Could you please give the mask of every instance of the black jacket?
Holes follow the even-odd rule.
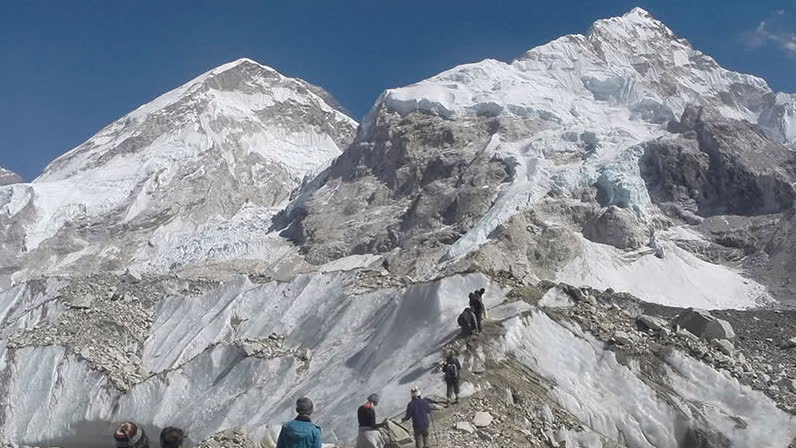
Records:
[[[359,427],[369,427],[374,428],[377,426],[376,421],[376,416],[375,409],[371,406],[366,404],[359,407],[357,413]]]
[[[484,305],[482,299],[479,295],[473,293],[469,297],[469,304],[471,308],[475,314],[479,315],[483,314],[484,309]]]

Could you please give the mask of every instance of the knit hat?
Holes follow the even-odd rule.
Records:
[[[372,394],[368,396],[368,401],[378,404],[380,400],[380,398],[379,394],[375,393]]]
[[[414,387],[411,389],[411,393],[412,397],[420,397],[421,395],[420,391],[418,387]]]
[[[309,398],[304,397],[297,399],[296,406],[296,411],[299,415],[303,415],[310,416],[314,410],[314,406],[312,401]]]
[[[123,422],[114,433],[117,448],[149,448],[148,439],[143,429],[143,428],[131,422]]]
[[[184,434],[182,430],[178,428],[174,427],[167,427],[161,431],[160,438],[160,444],[161,448],[179,448],[182,446],[184,438]]]

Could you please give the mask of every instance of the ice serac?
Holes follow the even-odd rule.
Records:
[[[15,173],[7,169],[0,167],[0,186],[8,185],[22,182],[22,178]]]
[[[672,217],[655,188],[646,181],[642,160],[657,140],[681,133],[668,125],[680,122],[688,110],[710,110],[712,135],[718,136],[725,120],[732,121],[733,143],[719,136],[714,143],[733,150],[729,165],[721,168],[722,152],[713,152],[710,173],[719,184],[701,194],[719,196],[735,173],[748,172],[753,160],[771,152],[773,160],[786,161],[793,154],[771,139],[774,134],[751,123],[766,122],[783,144],[791,145],[789,113],[787,95],[775,95],[760,77],[728,71],[638,7],[621,17],[596,21],[586,35],[569,35],[530,50],[511,63],[490,60],[459,66],[416,84],[383,92],[348,150],[301,192],[279,219],[279,227],[290,224],[284,234],[302,245],[310,262],[320,264],[352,254],[386,253],[391,271],[422,279],[467,268],[506,272],[534,282],[541,279],[577,281],[580,286],[598,280],[584,268],[598,263],[613,280],[632,272],[667,283],[642,288],[637,280],[622,283],[643,298],[651,289],[663,292],[650,299],[671,305],[684,303],[679,291],[668,287],[673,272],[684,286],[704,277],[727,279],[726,285],[738,285],[724,301],[714,299],[711,287],[700,288],[697,300],[703,307],[746,307],[769,299],[763,284],[748,281],[736,267],[714,266],[715,260],[682,250],[684,233],[692,240],[710,239],[692,227],[700,217]],[[753,168],[744,186],[728,188],[725,202],[736,195],[745,208],[757,199],[764,201],[754,213],[783,213],[793,206],[788,170]],[[707,131],[699,144],[711,148]],[[713,213],[736,213],[730,209]]]
[[[79,271],[94,268],[122,268],[133,260],[148,260],[154,269],[173,268],[197,258],[207,258],[224,251],[245,252],[247,247],[232,248],[213,240],[213,230],[227,221],[243,221],[248,228],[258,225],[247,218],[255,208],[264,218],[260,226],[268,229],[268,210],[286,200],[294,188],[307,176],[341,153],[352,138],[358,123],[345,115],[326,92],[299,79],[286,77],[271,68],[246,58],[218,67],[165,94],[105,127],[89,140],[53,161],[35,181],[4,190],[0,205],[5,212],[0,222],[1,227],[18,235],[18,244],[7,256],[20,256],[20,264],[33,263],[45,271],[68,265]],[[167,228],[168,238],[157,232]]]
[[[772,139],[789,146],[791,150],[796,151],[796,94],[776,93],[778,94],[770,94],[764,97],[764,107],[758,119],[758,123]]]

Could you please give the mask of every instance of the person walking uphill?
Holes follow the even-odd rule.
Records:
[[[482,294],[483,293],[479,294],[480,290],[479,291],[471,292],[469,295],[469,303],[470,307],[474,313],[476,318],[476,323],[477,329],[480,333],[482,330],[482,321],[485,310],[484,305],[482,299]]]
[[[379,428],[381,425],[376,424],[376,418],[375,407],[378,406],[380,399],[379,395],[375,393],[369,396],[367,403],[359,407],[357,413],[359,427],[359,431],[357,441],[356,448],[383,448],[386,442]]]
[[[461,365],[453,350],[449,350],[442,366],[442,370],[444,374],[444,378],[446,383],[446,398],[450,404],[451,401],[452,396],[454,404],[458,403],[458,398],[460,390],[460,377]]]
[[[469,338],[477,328],[477,323],[475,315],[470,307],[466,307],[463,311],[458,317],[457,322],[460,327],[462,332],[462,336],[469,341]]]
[[[429,429],[431,409],[430,403],[426,399],[422,397],[418,388],[414,387],[411,391],[411,400],[407,407],[406,414],[402,421],[405,422],[411,419],[413,427],[416,448],[429,448]]]
[[[314,410],[314,406],[312,402],[309,398],[299,398],[296,403],[296,407],[297,417],[292,421],[283,424],[282,428],[279,435],[276,448],[322,448],[321,435],[321,430],[317,425],[313,424],[310,417]]]

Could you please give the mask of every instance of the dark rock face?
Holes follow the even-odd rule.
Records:
[[[514,171],[511,162],[488,154],[485,150],[493,134],[503,125],[496,119],[481,119],[457,121],[416,113],[402,118],[383,109],[378,111],[356,140],[313,185],[307,188],[280,219],[292,223],[284,235],[304,245],[309,262],[320,263],[352,254],[388,252],[394,248],[422,247],[431,248],[453,243],[477,222],[490,207],[498,186],[512,177]]]
[[[670,122],[670,130],[681,134],[679,138],[657,140],[647,143],[641,162],[641,171],[653,201],[659,204],[674,203],[679,210],[691,212],[703,217],[728,214],[750,216],[779,213],[792,208],[796,197],[796,155],[783,146],[767,139],[760,129],[746,122],[724,119],[701,108],[688,107],[679,122]]]
[[[793,273],[793,264],[796,259],[796,212],[792,210],[786,213],[752,217],[736,216],[715,216],[707,219],[697,228],[711,240],[716,249],[732,254],[728,261],[734,261],[755,278],[765,284],[773,296],[783,299],[796,299],[796,280]]]
[[[615,206],[611,206],[604,209],[602,213],[593,220],[585,224],[583,228],[583,235],[590,240],[596,242],[611,245],[620,249],[634,249],[642,246],[649,241],[649,236],[641,224],[632,211]]]
[[[15,173],[4,168],[0,167],[0,186],[8,185],[23,182],[21,177]]]
[[[755,278],[767,285],[772,295],[781,299],[796,299],[796,286],[792,280],[792,264],[796,257],[796,227],[794,215],[794,201],[796,197],[796,154],[781,144],[769,140],[759,128],[752,124],[723,118],[701,108],[688,107],[679,122],[669,122],[670,130],[681,134],[676,138],[648,142],[639,165],[651,198],[667,215],[694,226],[712,241],[706,247],[686,247],[715,262],[734,261]]]

